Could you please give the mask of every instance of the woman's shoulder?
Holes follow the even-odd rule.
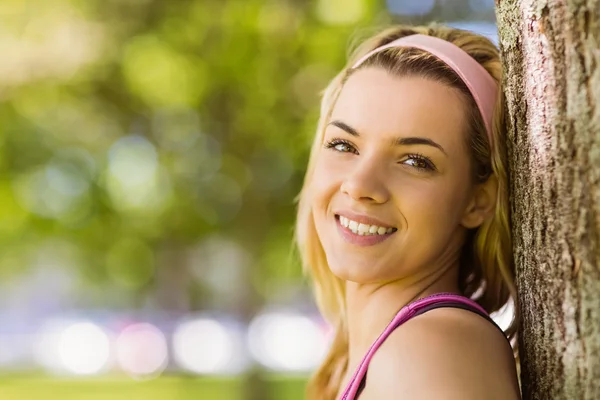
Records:
[[[391,393],[400,393],[410,399],[433,398],[456,399],[519,399],[519,391],[513,352],[508,342],[499,329],[487,320],[472,312],[456,308],[438,308],[418,316],[402,325],[392,332],[372,358],[369,368],[367,386],[374,398]]]

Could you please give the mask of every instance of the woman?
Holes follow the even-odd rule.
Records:
[[[308,386],[309,399],[461,399],[520,399],[514,354],[507,338],[515,338],[517,317],[504,334],[487,316],[515,298],[510,232],[503,96],[500,87],[501,65],[497,48],[487,39],[473,33],[441,26],[391,28],[364,42],[326,89],[322,102],[321,115],[298,205],[296,237],[305,268],[313,278],[318,306],[336,331],[330,351]]]

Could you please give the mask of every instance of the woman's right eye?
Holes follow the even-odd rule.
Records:
[[[336,151],[345,153],[348,152],[354,153],[356,154],[357,152],[354,146],[348,141],[341,139],[332,139],[326,143],[326,148],[335,150]]]

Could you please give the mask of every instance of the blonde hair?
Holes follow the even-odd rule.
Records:
[[[499,183],[494,215],[479,227],[470,231],[464,244],[460,262],[459,285],[463,295],[472,298],[489,313],[498,311],[510,301],[514,302],[515,313],[512,322],[505,332],[510,339],[515,339],[518,320],[514,277],[508,195],[507,155],[505,145],[505,121],[504,116],[505,102],[501,88],[494,115],[492,132],[493,150],[490,146],[483,120],[467,87],[451,68],[429,53],[414,48],[391,48],[375,54],[358,67],[377,66],[397,75],[423,76],[449,85],[463,92],[468,111],[469,132],[466,136],[473,162],[473,179],[477,182],[484,182],[493,174]],[[315,159],[322,144],[325,128],[343,85],[353,71],[350,67],[359,59],[372,50],[401,37],[419,33],[434,36],[448,41],[463,49],[483,66],[501,87],[502,67],[497,47],[485,37],[466,31],[438,25],[417,27],[398,26],[387,29],[365,41],[352,53],[345,68],[330,82],[323,94],[320,117],[308,164],[303,187],[299,195],[295,236],[305,272],[312,278],[317,305],[324,317],[336,331],[328,354],[308,384],[307,398],[320,400],[335,399],[348,365],[348,333],[345,304],[345,282],[330,272],[322,245],[315,229],[308,190],[314,171]]]

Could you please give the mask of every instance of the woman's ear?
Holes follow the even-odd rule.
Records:
[[[478,184],[475,187],[471,198],[465,210],[465,213],[461,221],[461,225],[468,229],[476,228],[493,215],[495,208],[497,198],[498,184],[495,175],[491,175],[484,183]]]

